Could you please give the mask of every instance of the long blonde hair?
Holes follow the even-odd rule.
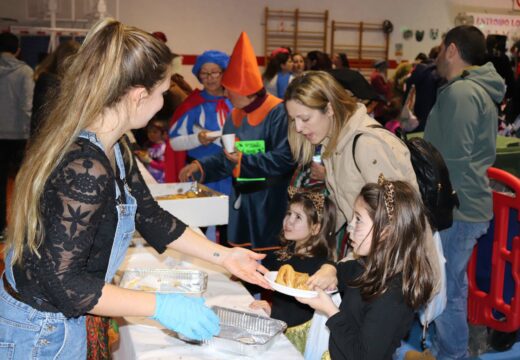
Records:
[[[341,130],[355,110],[357,105],[355,99],[347,93],[343,87],[328,73],[323,71],[308,71],[293,80],[289,85],[285,94],[285,102],[292,100],[310,108],[319,110],[325,113],[330,102],[334,114],[331,135],[329,142],[322,156],[327,159],[335,151]],[[289,125],[288,138],[293,156],[300,164],[308,164],[311,160],[315,150],[315,145],[313,145],[302,135],[296,131],[295,123],[293,119],[289,119]]]
[[[165,44],[142,30],[124,25],[116,20],[108,18],[99,21],[90,30],[77,54],[64,75],[58,97],[44,120],[41,129],[31,141],[23,163],[16,179],[12,205],[9,212],[9,225],[7,231],[8,248],[14,249],[13,262],[21,260],[23,251],[26,249],[39,256],[38,250],[44,238],[43,220],[40,211],[42,194],[47,180],[76,140],[80,131],[92,125],[102,114],[104,110],[118,105],[130,88],[140,86],[150,91],[167,75],[173,57],[171,52]]]

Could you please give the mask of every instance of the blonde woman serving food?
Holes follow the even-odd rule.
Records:
[[[30,146],[16,182],[7,235],[6,269],[0,287],[0,358],[21,359],[31,354],[33,359],[65,358],[86,359],[86,339],[85,315],[112,316],[149,316],[171,329],[195,339],[207,339],[219,332],[219,318],[199,300],[176,294],[158,294],[122,289],[109,283],[123,259],[135,228],[160,253],[169,247],[223,266],[242,279],[268,287],[267,283],[258,271],[267,272],[258,262],[263,256],[241,248],[230,249],[212,243],[160,208],[150,194],[123,139],[125,132],[145,126],[149,120],[163,105],[163,92],[169,90],[172,54],[165,44],[144,31],[124,25],[112,19],[104,19],[93,26],[62,80],[60,95]]]

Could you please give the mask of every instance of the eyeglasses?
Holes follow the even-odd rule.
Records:
[[[214,80],[219,78],[222,74],[222,72],[220,71],[216,72],[200,72],[199,75],[200,78],[203,79],[209,78],[214,79]]]

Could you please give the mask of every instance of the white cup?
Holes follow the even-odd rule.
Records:
[[[223,145],[225,149],[228,153],[232,153],[235,152],[235,134],[225,134],[221,137]]]

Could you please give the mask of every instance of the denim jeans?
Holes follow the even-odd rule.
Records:
[[[85,359],[87,353],[86,344],[87,335],[84,317],[66,319],[63,314],[37,311],[28,305],[14,299],[4,290],[3,283],[0,279],[0,360],[47,359],[59,360],[76,359]]]
[[[463,221],[454,221],[452,227],[440,232],[442,244],[446,261],[447,293],[447,304],[443,313],[435,319],[435,333],[432,339],[432,351],[438,360],[464,359],[468,357],[468,343],[467,304],[468,288],[466,271],[468,262],[478,238],[485,234],[489,226],[489,222],[472,223]]]

